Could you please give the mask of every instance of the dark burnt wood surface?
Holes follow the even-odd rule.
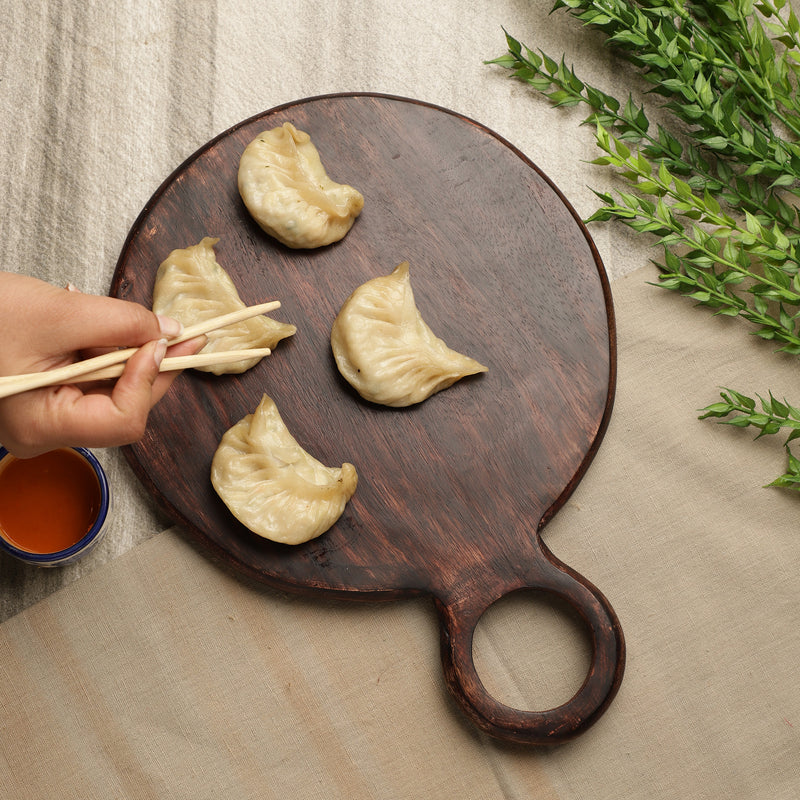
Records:
[[[152,414],[146,438],[126,451],[134,470],[159,503],[197,540],[243,575],[283,589],[364,599],[430,594],[441,614],[445,671],[454,694],[472,719],[491,734],[520,741],[560,741],[585,729],[608,704],[621,679],[625,648],[615,615],[599,591],[553,558],[537,534],[577,485],[599,445],[611,411],[615,377],[614,313],[605,272],[591,239],[568,202],[534,164],[504,140],[476,122],[423,103],[379,95],[354,94],[313,98],[279,107],[235,126],[197,152],[161,186],[135,223],[118,262],[111,294],[150,305],[155,270],[172,249],[195,244],[205,235],[220,237],[216,255],[248,304],[278,298],[283,306],[274,316],[297,325],[297,335],[279,344],[272,355],[241,377],[185,373]],[[264,392],[274,398],[289,429],[303,447],[328,466],[350,461],[359,471],[359,487],[338,523],[320,538],[293,548],[257,538],[236,521],[216,495],[208,478],[212,456],[224,431],[255,408]],[[338,375],[329,347],[330,326],[343,301],[362,281],[388,273],[402,260],[410,261],[412,286],[423,318],[448,345],[488,365],[489,372],[463,381],[407,410],[381,408],[362,401]],[[596,654],[586,684],[567,706],[533,718],[495,703],[472,674],[471,635],[483,609],[511,590],[539,586],[564,596],[586,620]],[[332,179],[356,186],[365,196],[365,209],[344,241],[316,251],[292,251],[271,239],[251,220],[238,195],[236,177],[240,153],[256,134],[288,121],[310,134]]]

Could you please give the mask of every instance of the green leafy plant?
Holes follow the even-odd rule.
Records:
[[[611,168],[622,180],[623,189],[594,192],[601,204],[586,222],[616,221],[653,237],[664,258],[653,261],[658,270],[658,285],[682,294],[717,315],[739,318],[752,326],[749,332],[775,344],[778,351],[800,356],[800,215],[793,199],[800,196],[800,21],[785,0],[557,0],[552,12],[564,9],[585,26],[602,32],[609,47],[630,63],[648,86],[644,96],[656,104],[665,121],[652,125],[650,109],[629,95],[623,100],[581,79],[567,62],[526,46],[506,31],[506,53],[485,63],[502,67],[558,107],[583,107],[601,154],[591,163]],[[729,392],[729,398],[745,396]]]
[[[768,398],[758,396],[760,411],[756,400],[731,389],[725,389],[719,393],[722,400],[701,409],[700,419],[717,418],[720,423],[743,428],[752,427],[758,430],[756,438],[788,431],[787,437],[784,443],[788,458],[788,471],[767,485],[800,490],[800,460],[791,453],[788,444],[800,437],[800,408],[794,407],[785,401],[779,401],[770,393]]]

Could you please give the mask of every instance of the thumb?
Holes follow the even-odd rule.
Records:
[[[147,343],[127,361],[123,374],[117,380],[111,394],[111,399],[123,422],[129,438],[134,441],[143,435],[149,412],[153,404],[153,385],[159,375],[159,368],[166,352],[167,346],[166,338]]]

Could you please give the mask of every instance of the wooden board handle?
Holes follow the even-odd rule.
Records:
[[[586,579],[556,558],[537,535],[536,539],[541,555],[532,565],[526,578],[499,594],[476,587],[446,600],[434,598],[440,621],[441,653],[445,676],[450,691],[468,717],[482,730],[499,739],[533,745],[556,745],[576,737],[597,721],[612,701],[622,680],[625,662],[625,642],[619,621],[613,609],[601,592]],[[497,600],[518,589],[533,589],[559,597],[575,610],[586,626],[590,637],[592,655],[589,671],[581,687],[569,701],[550,710],[534,711],[516,709],[498,701],[487,692],[477,673],[473,659],[473,636],[481,615]]]

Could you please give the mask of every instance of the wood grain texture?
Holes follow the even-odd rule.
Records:
[[[134,471],[161,505],[199,542],[245,576],[282,589],[366,600],[425,594],[433,597],[441,618],[443,664],[448,684],[467,715],[490,734],[517,742],[556,743],[577,735],[597,719],[616,693],[624,668],[624,640],[617,618],[601,592],[549,553],[538,533],[576,487],[599,446],[611,413],[616,371],[613,308],[605,271],[590,237],[567,201],[540,170],[507,142],[474,121],[430,105],[380,94],[327,95],[285,105],[243,122],[208,143],[169,177],[142,211],[121,253],[110,293],[150,305],[155,270],[171,250],[217,235],[217,257],[248,304],[279,298],[283,308],[274,315],[299,329],[254,369],[240,376],[184,375],[153,412],[145,439],[125,450]],[[224,431],[255,408],[264,392],[272,396],[297,441],[324,464],[354,463],[359,473],[359,488],[338,523],[322,537],[295,548],[262,540],[238,524],[214,492],[209,477],[211,458]],[[356,286],[377,275],[386,275],[402,260],[410,261],[412,286],[423,318],[447,344],[489,366],[488,374],[467,378],[418,406],[387,410],[362,401],[338,375],[329,346],[330,327],[341,305]],[[480,615],[501,596],[527,586],[562,596],[585,619],[594,654],[586,681],[572,700],[556,709],[531,713],[503,706],[486,693],[472,664],[472,635]],[[310,134],[332,179],[353,185],[365,195],[365,209],[344,241],[316,251],[290,251],[265,235],[250,218],[237,193],[236,176],[240,153],[256,134],[288,121]]]

